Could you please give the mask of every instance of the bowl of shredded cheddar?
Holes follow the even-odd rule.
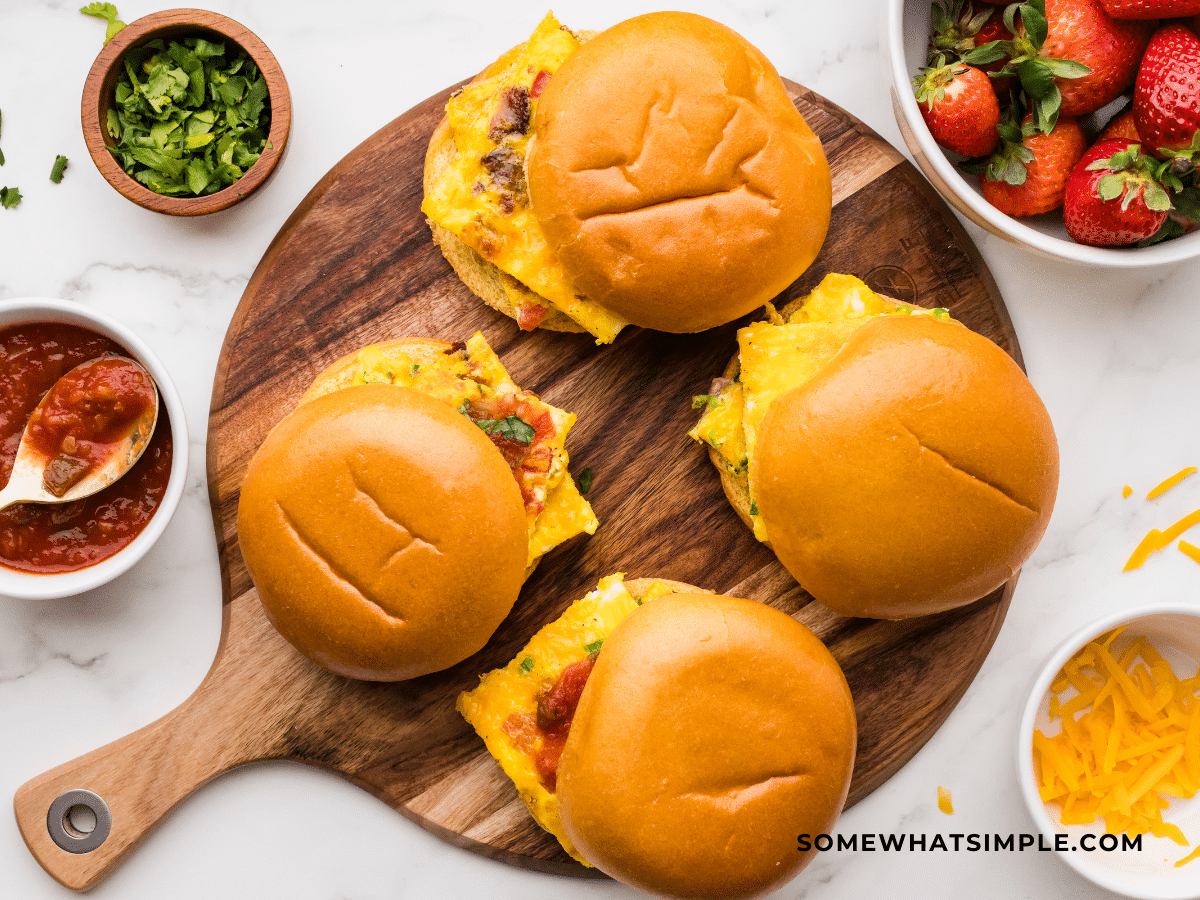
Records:
[[[1131,897],[1159,900],[1200,897],[1200,655],[1200,606],[1160,603],[1132,614],[1125,610],[1086,627],[1065,641],[1048,661],[1034,685],[1023,715],[1017,743],[1018,776],[1025,801],[1040,831],[1040,848],[1053,847],[1073,869],[1102,887]]]

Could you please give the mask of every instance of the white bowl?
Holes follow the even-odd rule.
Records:
[[[96,564],[70,572],[41,574],[20,572],[0,565],[0,595],[33,599],[49,599],[70,596],[98,587],[125,572],[141,558],[165,530],[181,498],[186,481],[188,465],[188,435],[183,405],[166,369],[144,341],[119,322],[104,314],[77,303],[47,298],[21,298],[0,302],[0,329],[31,323],[69,324],[89,329],[119,343],[150,372],[157,384],[160,400],[169,417],[173,444],[171,469],[165,493],[156,511],[138,536],[112,556]]]
[[[1075,243],[1067,236],[1059,211],[1024,219],[1013,218],[999,211],[983,198],[976,176],[964,176],[932,138],[920,114],[911,83],[912,79],[926,63],[926,52],[930,31],[931,0],[887,0],[884,44],[890,76],[893,111],[903,138],[917,165],[942,196],[960,213],[976,224],[995,235],[1047,257],[1080,263],[1116,267],[1141,267],[1172,263],[1200,255],[1200,231],[1144,248],[1098,248]]]
[[[1168,839],[1144,834],[1141,849],[1084,850],[1081,840],[1095,848],[1105,831],[1102,818],[1090,826],[1060,824],[1058,805],[1041,801],[1033,762],[1032,739],[1035,728],[1049,734],[1058,733],[1058,720],[1050,727],[1048,713],[1050,686],[1065,662],[1087,642],[1123,624],[1129,626],[1113,646],[1121,650],[1138,637],[1145,636],[1170,665],[1177,678],[1195,675],[1200,658],[1200,605],[1154,604],[1133,613],[1126,611],[1111,615],[1076,632],[1053,653],[1035,682],[1024,711],[1017,739],[1016,754],[1019,785],[1030,812],[1046,840],[1042,846],[1055,846],[1055,835],[1068,849],[1057,848],[1060,857],[1076,871],[1101,887],[1127,896],[1147,900],[1177,900],[1200,897],[1200,858],[1177,868],[1173,865],[1200,843],[1200,794],[1189,800],[1170,798],[1170,807],[1162,812],[1164,820],[1178,826],[1192,845],[1187,849]]]

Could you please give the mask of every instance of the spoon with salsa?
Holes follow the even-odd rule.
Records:
[[[150,441],[158,416],[158,394],[152,377],[141,365],[126,357],[106,355],[85,362],[68,371],[53,385],[34,410],[22,436],[8,484],[0,492],[0,510],[20,502],[63,503],[74,501],[98,492],[117,480],[137,461]]]

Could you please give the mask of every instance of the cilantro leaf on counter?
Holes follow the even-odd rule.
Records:
[[[9,187],[5,186],[0,188],[0,207],[7,209],[11,209],[17,206],[23,198],[19,191],[16,187]]]
[[[62,155],[57,155],[50,174],[50,179],[53,183],[57,184],[61,183],[65,170],[68,165],[68,158]]]
[[[117,145],[109,149],[126,172],[157,194],[195,196],[212,194],[236,182],[263,152],[271,124],[266,80],[246,53],[233,44],[226,53],[226,44],[199,37],[186,37],[179,41],[152,40],[125,53],[124,72],[116,86],[115,105],[107,111],[107,128]]]
[[[105,2],[93,2],[78,10],[83,14],[104,20],[107,24],[105,39],[106,44],[118,32],[125,27],[125,23],[119,20],[117,9],[113,4]]]

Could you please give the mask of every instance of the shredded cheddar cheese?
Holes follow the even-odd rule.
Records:
[[[1200,674],[1181,680],[1145,637],[1136,638],[1120,651],[1115,645],[1124,628],[1117,629],[1088,643],[1067,661],[1051,686],[1050,722],[1061,721],[1061,731],[1052,737],[1036,729],[1031,746],[1041,799],[1061,805],[1061,823],[1087,825],[1103,817],[1107,833],[1152,834],[1188,846],[1188,840],[1179,828],[1161,818],[1169,797],[1189,798],[1197,793],[1200,777]],[[1183,864],[1198,855],[1194,852],[1176,864]]]
[[[1132,487],[1129,485],[1125,485],[1122,491],[1122,495],[1125,499],[1132,495],[1133,491]]]
[[[1199,471],[1196,466],[1190,466],[1181,470],[1152,489],[1147,494],[1146,499],[1154,499],[1173,487],[1185,478]]]
[[[1152,529],[1143,539],[1136,548],[1124,567],[1123,571],[1129,571],[1140,567],[1152,553],[1163,549],[1170,545],[1175,539],[1191,528],[1200,523],[1200,510],[1196,510],[1176,522],[1165,530]]]
[[[954,812],[952,804],[951,791],[947,788],[939,786],[937,790],[938,801],[938,806],[939,810],[948,815],[952,815]]]
[[[1200,564],[1200,548],[1184,540],[1180,540],[1178,547],[1181,551]]]

